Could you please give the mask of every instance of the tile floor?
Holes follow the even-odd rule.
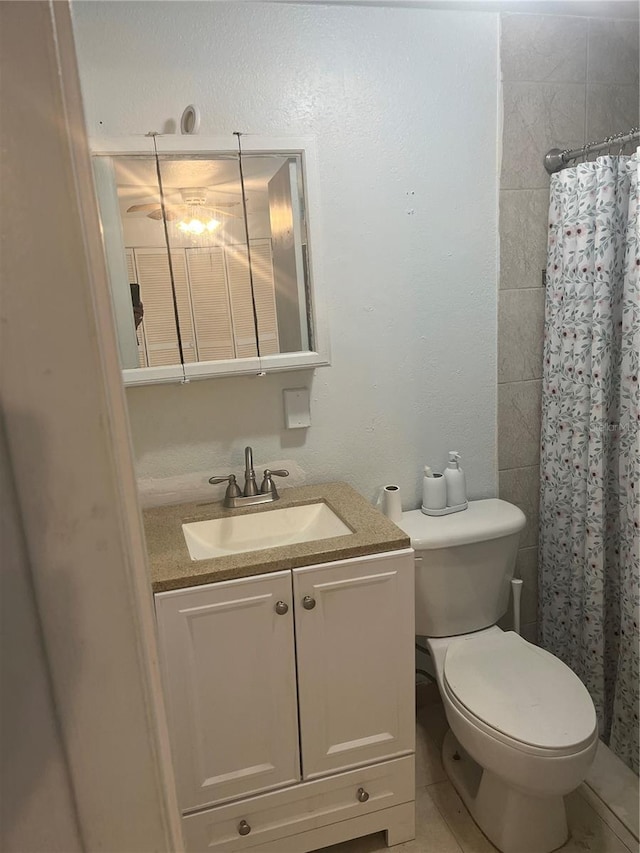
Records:
[[[441,744],[447,729],[445,714],[435,685],[420,685],[418,692],[416,743],[416,839],[391,848],[386,847],[383,832],[324,848],[323,853],[381,853],[389,850],[406,853],[495,853],[496,849],[485,837],[472,820],[455,791],[447,779],[440,758]],[[638,853],[638,848],[632,849],[626,846],[598,815],[583,796],[579,790],[568,796],[567,803],[571,838],[557,853]]]

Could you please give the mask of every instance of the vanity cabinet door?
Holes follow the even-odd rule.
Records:
[[[302,761],[303,778],[308,779],[413,752],[415,735],[414,718],[415,665],[414,660],[414,571],[413,550],[372,556],[293,570]]]
[[[181,810],[185,811],[294,783],[300,780],[291,575],[289,571],[157,594],[156,601],[160,656],[174,766]]]

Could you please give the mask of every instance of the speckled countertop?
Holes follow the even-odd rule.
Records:
[[[157,592],[253,575],[410,547],[408,536],[378,511],[361,495],[345,483],[325,484],[284,489],[279,500],[272,504],[232,510],[225,509],[220,502],[198,502],[144,509],[143,514],[153,591]],[[256,512],[266,512],[287,507],[315,503],[323,501],[352,529],[354,533],[331,538],[196,561],[191,560],[180,525],[190,522]]]

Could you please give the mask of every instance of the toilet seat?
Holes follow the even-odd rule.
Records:
[[[444,662],[443,683],[453,704],[470,722],[490,735],[520,751],[532,754],[571,755],[589,747],[597,735],[597,724],[594,707],[588,692],[578,677],[555,656],[527,642],[513,632],[491,631],[458,638],[448,645]]]

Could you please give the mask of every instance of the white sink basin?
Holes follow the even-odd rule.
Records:
[[[354,533],[324,502],[306,505],[297,506],[183,524],[182,529],[192,561],[199,560],[341,536]]]

